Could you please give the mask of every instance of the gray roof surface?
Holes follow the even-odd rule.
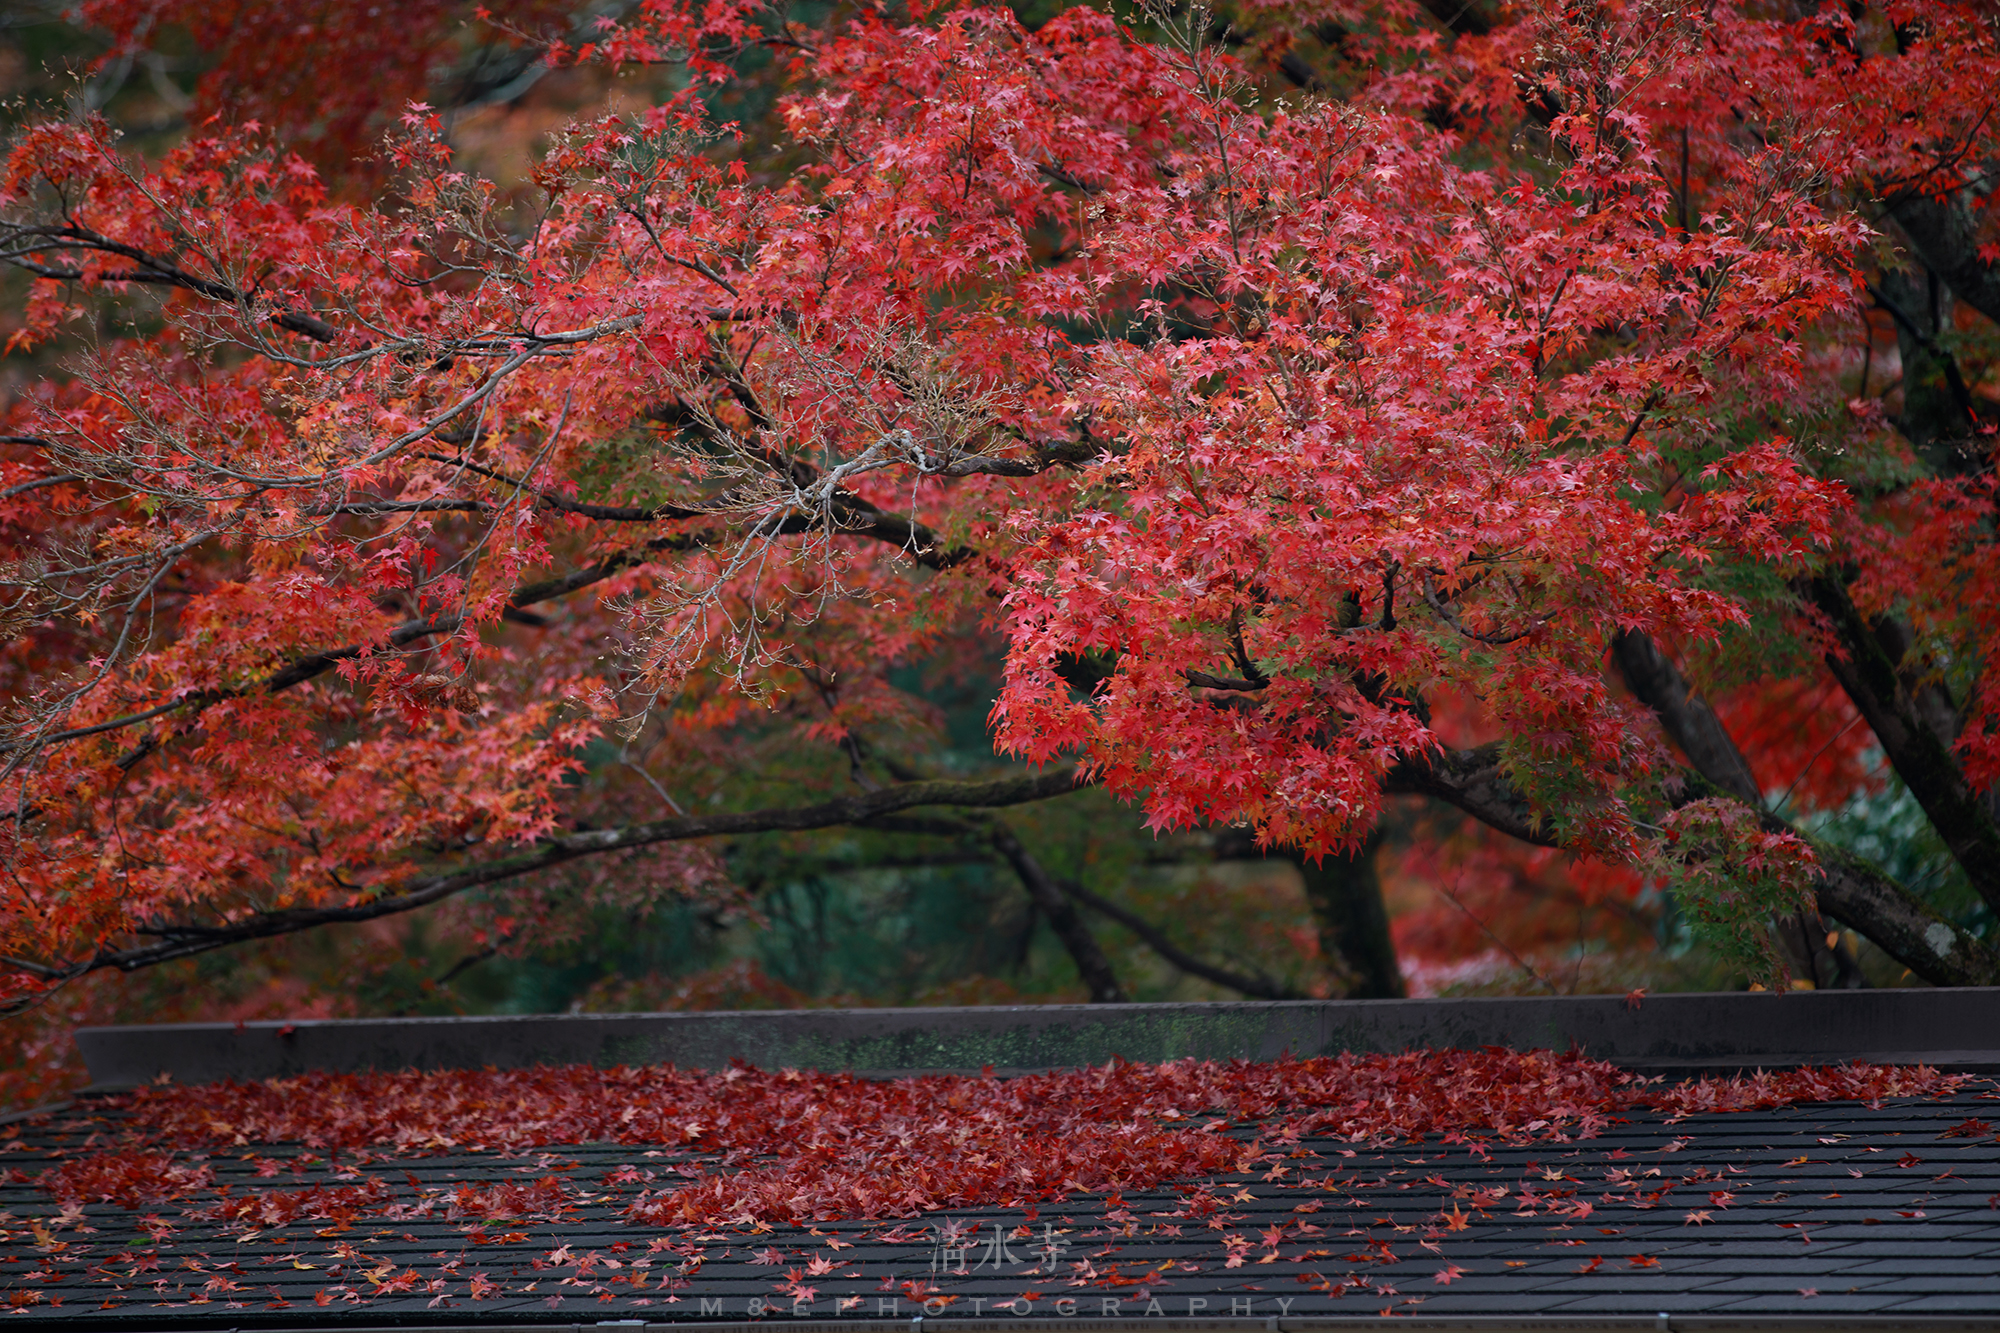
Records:
[[[1638,1112],[1594,1140],[1521,1146],[1299,1141],[1281,1172],[1219,1178],[1226,1211],[1199,1218],[1178,1189],[1074,1199],[1035,1212],[983,1209],[812,1229],[668,1234],[620,1215],[637,1191],[699,1159],[624,1145],[587,1145],[515,1156],[467,1154],[302,1162],[298,1146],[254,1146],[207,1160],[233,1199],[264,1190],[383,1182],[403,1216],[308,1217],[275,1227],[187,1215],[215,1201],[214,1191],[137,1210],[97,1202],[67,1217],[34,1182],[41,1171],[119,1130],[117,1099],[92,1099],[0,1129],[0,1292],[6,1322],[152,1329],[458,1327],[545,1324],[813,1321],[954,1323],[970,1333],[995,1321],[1089,1320],[1131,1329],[1216,1318],[1284,1329],[1404,1316],[1434,1326],[1545,1327],[1835,1327],[1856,1316],[2000,1327],[2000,1141],[1984,1119],[2000,1120],[2000,1091],[1982,1081],[1949,1100],[1815,1105],[1668,1121]],[[441,1197],[470,1183],[553,1179],[563,1192],[556,1214],[491,1225],[448,1216]],[[484,1301],[470,1298],[475,1272],[496,1288]]]

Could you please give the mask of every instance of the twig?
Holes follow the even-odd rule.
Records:
[[[1857,714],[1816,751],[1772,808],[1782,810],[1800,783],[1815,764],[1831,747],[1837,741],[1862,720],[1861,716]]]
[[[1549,989],[1550,993],[1559,995],[1563,992],[1526,962],[1516,951],[1497,935],[1450,890],[1440,883],[1434,886],[1451,904],[1463,913],[1522,970],[1535,980]]]
[[[1426,574],[1423,585],[1423,594],[1427,603],[1446,623],[1466,637],[1491,646],[1504,646],[1526,637],[1547,623],[1551,617],[1547,614],[1533,618],[1526,628],[1510,634],[1489,634],[1470,629],[1436,595],[1433,578]]]

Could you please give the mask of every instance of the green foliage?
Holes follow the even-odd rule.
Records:
[[[1082,1001],[1074,965],[1011,871],[980,841],[850,830],[829,835],[744,839],[729,850],[729,872],[747,894],[747,911],[671,903],[645,914],[598,908],[565,943],[482,960],[441,988],[384,980],[372,1006],[410,1011],[527,1012]],[[1198,956],[1304,994],[1324,985],[1308,908],[1289,862],[1205,863],[1199,848],[1157,846],[1130,815],[1096,793],[1087,798],[1009,814],[1018,834],[1053,873],[1075,879],[1150,921]],[[1124,928],[1093,914],[1089,923],[1130,994],[1141,1000],[1235,999],[1235,993],[1180,973]],[[448,969],[452,959],[438,954],[419,963],[434,976]],[[1191,857],[1182,864],[1149,862],[1149,853]]]
[[[1775,919],[1814,909],[1811,852],[1799,838],[1762,831],[1752,810],[1725,797],[1694,801],[1663,817],[1661,836],[1652,846],[1649,869],[1665,883],[1693,937],[1747,970],[1754,981],[1774,989],[1789,989],[1788,969],[1766,926]]]
[[[1873,862],[1954,924],[1982,938],[1989,938],[1996,923],[1993,912],[1978,895],[1904,783],[1891,772],[1879,792],[1858,794],[1840,809],[1813,814],[1801,822],[1815,836]]]

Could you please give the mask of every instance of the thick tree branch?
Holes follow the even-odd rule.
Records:
[[[1800,836],[1813,850],[1820,864],[1815,887],[1821,912],[1849,924],[1922,979],[1936,985],[2000,985],[2000,954],[1943,918],[1883,871],[1857,856],[1805,834],[1774,813],[1759,810],[1760,821],[1767,830]],[[1425,762],[1406,760],[1385,776],[1384,792],[1432,795],[1515,837],[1543,846],[1556,846],[1554,836],[1535,819],[1526,800],[1499,769],[1497,744],[1473,750],[1444,752]],[[1679,801],[1736,794],[1697,772],[1688,772],[1679,786]]]
[[[1165,933],[1136,914],[1066,878],[1054,876],[1054,881],[1063,893],[1123,926],[1179,970],[1250,997],[1277,1000],[1305,998],[1302,994],[1261,976],[1252,977],[1207,963],[1175,945]]]
[[[27,260],[26,254],[56,250],[89,251],[119,256],[138,265],[135,269],[91,275],[104,282],[126,282],[177,287],[247,310],[253,303],[246,294],[227,284],[195,275],[163,259],[78,226],[37,227],[12,226],[0,228],[0,244],[8,245],[10,253],[0,257],[37,276],[52,281],[76,281],[86,276],[81,270],[57,268]],[[317,317],[297,310],[274,310],[271,317],[281,327],[320,342],[331,342],[338,336],[334,326]]]
[[[1500,766],[1500,745],[1496,741],[1470,750],[1441,750],[1429,756],[1406,758],[1392,767],[1383,777],[1382,790],[1386,794],[1431,796],[1460,809],[1497,830],[1537,846],[1555,847],[1559,842]]]
[[[525,852],[481,865],[428,877],[397,893],[342,907],[307,908],[268,913],[213,926],[192,923],[164,925],[147,932],[161,936],[160,942],[120,950],[102,950],[88,960],[45,971],[66,979],[107,968],[131,971],[249,941],[287,935],[328,925],[366,922],[426,907],[466,891],[527,875],[588,856],[673,841],[774,831],[801,831],[852,824],[918,806],[1003,807],[1064,795],[1080,786],[1073,772],[1053,771],[980,781],[934,781],[911,783],[808,806],[690,816],[547,838]]]
[[[1754,806],[1762,806],[1763,793],[1745,757],[1705,699],[1695,692],[1648,634],[1621,630],[1613,638],[1613,654],[1632,693],[1652,710],[1668,736],[1704,777],[1736,798]]]
[[[834,522],[843,534],[870,537],[903,548],[920,564],[942,571],[972,559],[978,553],[968,546],[944,547],[936,534],[925,525],[886,511],[848,490],[836,486],[827,497]],[[737,452],[755,459],[802,493],[822,486],[826,474],[816,464],[788,453],[761,439],[744,440],[724,432],[727,438],[718,437],[719,427],[679,403],[671,414],[665,408],[650,415],[661,421],[678,421],[700,431]],[[708,373],[741,408],[757,433],[773,431],[775,422],[740,369],[719,352],[704,363]],[[818,525],[811,516],[792,516],[805,522],[798,532]]]
[[[1872,730],[1894,769],[1912,793],[1975,889],[1990,906],[2000,909],[2000,822],[1969,783],[1951,747],[1953,736],[1939,733],[1940,722],[1953,710],[1929,695],[1936,689],[1910,660],[1907,639],[1893,623],[1871,621],[1858,610],[1837,572],[1812,578],[1802,589],[1832,631],[1844,652],[1828,653],[1827,665]]]
[[[1761,796],[1737,747],[1712,711],[1648,637],[1621,633],[1613,650],[1636,696],[1653,708],[1671,738],[1693,761],[1702,778],[1687,785],[1690,799],[1707,793],[1707,784],[1760,808],[1760,822],[1769,831],[1802,837],[1812,848],[1819,865],[1816,889],[1820,911],[1855,928],[1918,976],[1936,985],[1989,985],[2000,979],[2000,955],[1947,921],[1876,866],[1840,848],[1805,834],[1773,811],[1761,810]],[[1857,969],[1838,951],[1834,960],[1843,981]],[[1794,944],[1788,931],[1779,935],[1781,947]]]
[[[1800,837],[1811,849],[1819,865],[1814,886],[1820,912],[1852,926],[1921,979],[1939,986],[1986,986],[2000,984],[2000,953],[1946,920],[1881,869],[1865,859],[1804,832],[1774,812],[1759,811],[1759,823],[1766,831]],[[1729,795],[1697,773],[1684,773],[1679,797],[1687,801]]]
[[[609,555],[591,564],[555,577],[520,586],[509,598],[509,606],[522,608],[563,597],[611,577],[624,570],[645,563],[656,555],[693,548],[699,540],[695,534],[677,534],[650,541],[641,546]]]
[[[2000,956],[1988,945],[1944,919],[1878,867],[1845,850],[1809,836],[1805,839],[1820,863],[1816,889],[1820,911],[1851,926],[1923,980],[1939,986],[1991,986],[2000,983]],[[1773,831],[1798,832],[1783,821],[1767,813],[1763,823]]]
[[[292,662],[253,688],[267,693],[278,693],[333,669],[339,662],[360,657],[366,650],[363,645],[349,645],[304,656]],[[454,633],[462,626],[462,617],[446,616],[422,621],[410,621],[391,632],[386,639],[387,646],[394,648],[404,647],[422,638]],[[229,696],[219,691],[216,698]]]
[[[1256,692],[1267,688],[1271,683],[1269,679],[1250,680],[1236,677],[1217,676],[1201,670],[1189,669],[1181,673],[1191,686],[1237,692]]]
[[[75,484],[85,482],[89,479],[79,474],[59,474],[27,481],[0,490],[0,499],[5,499],[34,490],[63,485]],[[0,443],[9,442],[21,443],[27,441],[25,437],[0,437]]]
[[[917,563],[942,571],[971,558],[976,553],[969,547],[944,548],[932,530],[901,515],[889,513],[846,491],[836,491],[832,497],[838,530],[844,535],[868,538],[904,549]],[[724,507],[704,508],[670,504],[651,506],[612,506],[574,500],[549,490],[534,490],[538,502],[563,513],[600,521],[642,523],[721,517]],[[530,489],[525,482],[461,458],[427,453],[416,457],[469,471],[525,492]],[[796,514],[758,524],[758,529],[779,536],[817,530],[819,524],[810,515]],[[686,534],[681,550],[697,545],[719,545],[725,538],[719,534]],[[515,605],[525,604],[517,593]]]
[[[963,454],[947,459],[926,456],[924,469],[927,475],[945,477],[962,477],[981,474],[1018,477],[1038,476],[1057,466],[1078,467],[1112,450],[1111,444],[1094,438],[1086,424],[1078,438],[1033,447],[1032,458],[1001,457],[976,454]]]
[[[1613,655],[1632,693],[1653,711],[1668,736],[1706,780],[1746,804],[1763,811],[1763,792],[1748,762],[1715,711],[1646,633],[1620,630],[1613,638]],[[1857,987],[1864,981],[1857,962],[1843,944],[1831,949],[1824,942],[1829,932],[1816,914],[1800,913],[1774,921],[1771,934],[1790,970],[1819,984],[1823,975],[1841,986]]]
[[[1087,195],[1096,195],[1102,192],[1102,187],[1096,186],[1082,180],[1059,165],[1042,163],[1037,166],[1038,171],[1059,184]]]
[[[373,516],[396,513],[411,513],[454,512],[481,513],[490,512],[495,507],[485,501],[442,498],[413,500],[364,500],[317,507],[305,511],[311,516]]]
[[[1020,842],[1010,827],[996,819],[987,831],[988,840],[1014,870],[1037,908],[1043,913],[1074,962],[1093,1003],[1123,1003],[1127,998],[1100,946],[1064,890]]]
[[[1419,0],[1423,8],[1444,27],[1456,35],[1483,35],[1492,29],[1495,19],[1488,5],[1479,0]]]
[[[1956,357],[1925,331],[1907,311],[1882,288],[1870,284],[1867,291],[1878,307],[1889,313],[1903,336],[1921,348],[1937,361],[1955,408],[1969,420],[1976,418],[1977,409]]]
[[[1959,191],[1943,199],[1919,190],[1890,201],[1887,210],[1909,238],[1920,260],[1959,297],[1994,321],[2000,324],[2000,268],[1980,258],[1976,223],[1971,210],[1969,191]]]

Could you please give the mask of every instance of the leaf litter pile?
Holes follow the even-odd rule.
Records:
[[[1206,1178],[1249,1169],[1307,1137],[1381,1146],[1437,1138],[1450,1145],[1587,1140],[1631,1111],[1668,1118],[1808,1103],[1950,1096],[1970,1080],[1921,1067],[1852,1065],[1663,1084],[1578,1055],[1489,1049],[1234,1063],[1126,1063],[1009,1078],[933,1076],[880,1081],[797,1070],[554,1067],[418,1073],[317,1073],[253,1083],[147,1087],[108,1103],[119,1111],[119,1137],[103,1135],[35,1180],[41,1191],[69,1209],[98,1202],[148,1210],[179,1202],[190,1217],[278,1226],[296,1219],[439,1216],[484,1221],[560,1214],[569,1185],[551,1178],[405,1193],[352,1169],[388,1159],[443,1153],[528,1154],[566,1144],[644,1145],[658,1168],[625,1168],[611,1183],[640,1186],[623,1209],[630,1222],[669,1232],[905,1218],[952,1207],[1035,1207],[1069,1197],[1177,1185],[1199,1206]],[[208,1158],[281,1143],[348,1160],[351,1184],[243,1191],[216,1185]]]

